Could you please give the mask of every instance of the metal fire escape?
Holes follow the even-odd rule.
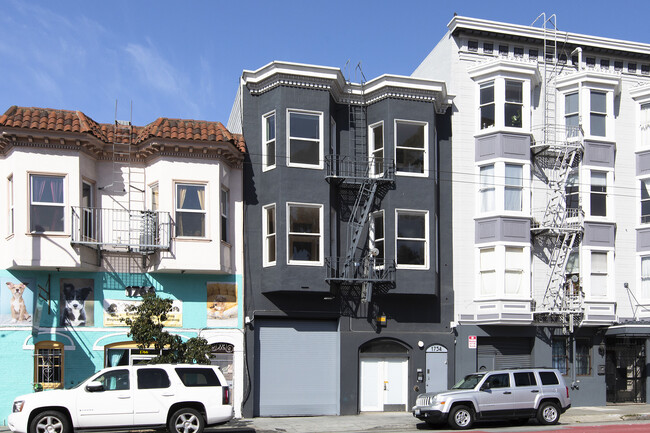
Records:
[[[368,147],[366,109],[364,98],[364,77],[359,64],[357,68],[362,78],[360,85],[354,85],[348,81],[348,115],[350,156],[330,155],[326,158],[328,182],[338,184],[342,199],[351,194],[354,199],[347,222],[347,243],[345,259],[332,258],[327,261],[327,282],[351,286],[360,286],[360,299],[363,303],[371,301],[374,286],[385,286],[395,283],[395,262],[380,256],[380,250],[360,244],[372,211],[376,208],[381,197],[395,181],[393,160],[368,154]]]
[[[168,212],[161,212],[155,209],[146,210],[146,182],[144,166],[139,161],[134,141],[135,131],[131,121],[117,120],[117,103],[116,116],[113,127],[113,137],[110,144],[111,158],[111,182],[97,189],[105,193],[103,202],[104,206],[94,207],[94,203],[82,203],[82,207],[72,207],[72,243],[86,246],[96,249],[100,260],[103,253],[135,253],[142,256],[144,267],[149,256],[159,250],[169,250],[171,238],[171,220]]]
[[[542,212],[535,213],[532,228],[532,232],[539,244],[546,249],[550,274],[540,305],[536,305],[534,312],[536,321],[561,325],[569,332],[573,332],[574,326],[579,326],[584,314],[583,301],[584,297],[578,275],[567,275],[567,265],[571,252],[580,245],[584,232],[582,208],[576,203],[567,203],[567,182],[572,171],[579,167],[583,154],[584,148],[580,126],[568,126],[558,123],[556,108],[557,88],[557,79],[561,65],[558,52],[558,32],[555,14],[548,17],[544,13],[535,20],[543,20],[544,47],[543,82],[542,94],[543,98],[543,125],[533,129],[533,141],[531,145],[531,153],[535,166],[540,169],[540,177],[547,183],[548,191],[546,206]]]

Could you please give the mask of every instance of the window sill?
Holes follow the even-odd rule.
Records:
[[[396,270],[428,270],[430,269],[429,265],[401,265],[397,264],[396,266]]]
[[[310,169],[317,170],[323,170],[324,167],[323,164],[316,165],[308,164],[299,164],[287,162],[287,167],[292,168]]]
[[[70,235],[64,232],[30,232],[26,233],[26,236],[41,237],[58,237],[62,238],[66,237],[70,238]]]
[[[262,169],[262,171],[265,172],[270,171],[276,168],[277,166],[278,165],[273,165],[271,166],[265,166],[267,167],[263,166]]]
[[[212,239],[208,238],[200,237],[174,237],[172,238],[174,241],[181,242],[212,242]]]
[[[14,238],[15,236],[15,234],[13,233],[10,234],[5,237],[5,240],[10,240]]]
[[[413,177],[426,178],[429,176],[426,172],[429,169],[425,169],[425,173],[404,172],[396,171],[395,174],[397,176]]]
[[[325,264],[323,262],[297,261],[289,261],[286,263],[290,266],[300,266],[321,267]]]

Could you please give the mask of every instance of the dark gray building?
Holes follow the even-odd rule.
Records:
[[[273,61],[257,71],[245,71],[228,127],[244,134],[248,149],[244,172],[246,356],[250,381],[244,403],[244,416],[355,414],[361,411],[408,411],[419,392],[433,388],[446,388],[453,379],[454,330],[449,328],[453,317],[451,226],[449,170],[451,159],[450,100],[443,82],[419,78],[385,75],[367,82],[353,83],[345,79],[340,69]]]

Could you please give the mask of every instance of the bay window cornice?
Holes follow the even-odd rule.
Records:
[[[500,58],[477,64],[467,69],[469,76],[475,81],[481,81],[493,78],[500,77],[526,79],[531,80],[532,85],[535,86],[541,82],[541,76],[536,62]]]

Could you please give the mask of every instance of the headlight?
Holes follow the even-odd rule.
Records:
[[[13,412],[15,413],[17,412],[21,412],[24,406],[24,401],[20,401],[16,400],[13,404]]]

